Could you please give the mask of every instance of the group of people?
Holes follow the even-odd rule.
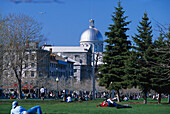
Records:
[[[14,101],[12,104],[11,114],[31,114],[33,113],[42,114],[41,108],[40,106],[36,106],[31,108],[28,110],[27,110],[24,108],[20,106],[19,106],[17,101]],[[99,107],[97,106],[104,107],[109,107],[124,108],[132,108],[131,106],[127,105],[121,105],[116,103],[111,100],[111,98],[107,98],[109,99],[105,98],[107,99],[100,104],[96,106]],[[41,99],[44,100],[44,98],[45,90],[43,86],[40,90],[41,95]],[[68,102],[73,102],[71,96],[69,95],[66,97],[65,95],[65,101]],[[77,101],[87,101],[87,97],[83,96],[85,97],[79,97]]]
[[[99,107],[109,107],[122,108],[133,108],[131,106],[127,105],[121,105],[116,103],[111,100],[111,98],[109,98],[107,99],[100,104],[95,107],[101,106]]]
[[[76,97],[74,101],[87,101],[88,100],[87,97],[83,96],[84,97],[79,96],[77,99]],[[73,102],[72,98],[69,94],[66,98],[64,98],[62,102]]]
[[[36,106],[31,108],[28,110],[27,110],[24,108],[20,106],[19,106],[17,101],[13,101],[15,102],[12,102],[12,108],[10,114],[33,114],[37,113],[38,114],[42,114],[42,111],[40,106]],[[131,106],[127,105],[121,105],[116,103],[111,100],[111,98],[109,98],[107,99],[100,104],[96,106],[99,107],[97,106],[104,107],[109,107],[124,108],[133,108]],[[70,96],[67,97],[67,102],[72,102],[72,100]]]

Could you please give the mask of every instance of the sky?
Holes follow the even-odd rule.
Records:
[[[0,14],[5,17],[11,13],[18,14],[24,14],[28,16],[32,17],[39,22],[43,24],[43,30],[42,32],[47,40],[46,43],[55,46],[80,46],[80,39],[81,35],[89,26],[89,21],[92,17],[95,21],[95,27],[100,31],[102,35],[104,40],[106,39],[105,32],[109,32],[108,28],[110,24],[113,24],[112,17],[111,17],[119,0],[4,0],[0,0]],[[127,26],[130,30],[127,31],[127,35],[129,35],[129,40],[132,40],[131,36],[134,36],[135,33],[137,33],[137,27],[143,16],[146,11],[151,22],[153,29],[153,35],[154,35],[153,39],[155,39],[159,36],[157,31],[158,29],[157,24],[159,23],[166,26],[170,23],[170,14],[169,16],[170,8],[170,0],[121,0],[121,5],[125,12],[124,16],[128,16],[127,21],[133,21]],[[11,2],[13,1],[17,1],[18,3]],[[33,1],[31,2],[25,2],[27,1]]]

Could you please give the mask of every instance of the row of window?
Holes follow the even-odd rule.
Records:
[[[29,56],[30,56],[30,60],[35,60],[35,55],[33,54],[29,55],[27,55],[25,56],[25,60],[29,60]]]
[[[50,67],[52,68],[56,68],[61,70],[65,70],[66,68],[66,66],[64,65],[59,65],[54,63],[50,63]]]
[[[31,63],[31,67],[34,68],[35,67],[35,63]],[[25,68],[28,68],[28,63],[25,63]]]
[[[64,75],[65,77],[65,72],[56,71],[52,72],[50,70],[49,76],[59,76],[60,77]]]
[[[73,64],[68,64],[68,66],[67,64],[68,68],[72,68],[73,66]]]
[[[34,71],[25,71],[25,77],[30,77],[28,76],[34,77],[36,72]],[[10,73],[6,71],[5,70],[4,75],[7,76],[13,77],[15,74],[12,72]]]
[[[53,68],[57,68],[57,64],[53,63],[50,63],[50,67]]]
[[[34,77],[35,75],[35,71],[25,71],[25,77],[30,77],[28,76]]]

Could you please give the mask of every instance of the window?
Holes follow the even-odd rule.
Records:
[[[33,63],[31,63],[31,67],[34,68],[35,64]]]
[[[15,59],[15,55],[11,55],[11,60],[14,60]]]
[[[34,71],[31,71],[31,77],[34,77]]]
[[[77,69],[74,69],[74,72],[77,72]]]
[[[35,59],[35,55],[31,55],[31,60],[34,60]]]
[[[96,48],[98,48],[96,44],[95,47],[94,51],[97,52],[98,49]]]
[[[77,62],[80,58],[80,55],[75,55],[75,59]]]
[[[25,68],[29,67],[28,66],[28,63],[25,63]]]
[[[29,73],[28,71],[25,71],[25,77],[28,77]]]
[[[25,55],[25,60],[28,60],[28,55]]]
[[[11,77],[15,76],[14,75],[14,72],[11,72]]]
[[[40,77],[42,77],[42,73],[40,71],[39,76]]]
[[[80,58],[80,63],[82,63],[83,62]]]

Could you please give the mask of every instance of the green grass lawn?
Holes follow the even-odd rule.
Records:
[[[57,114],[96,114],[170,114],[170,105],[160,104],[129,104],[131,103],[138,102],[142,103],[143,101],[142,99],[137,101],[133,100],[127,102],[123,102],[119,104],[128,104],[134,108],[129,108],[117,109],[113,107],[96,107],[96,105],[97,105],[103,101],[103,99],[98,99],[94,101],[75,102],[70,103],[60,102],[60,100],[48,99],[43,100],[45,101],[41,101],[40,99],[34,100],[36,99],[25,99],[27,100],[21,99],[23,100],[16,100],[19,102],[19,106],[20,105],[26,109],[28,109],[32,107],[37,105],[41,106],[43,113],[44,114],[48,114],[52,113]],[[15,100],[5,99],[0,99],[0,114],[9,114],[11,109],[11,103]],[[150,99],[148,99],[148,103],[155,103],[158,101],[153,101]],[[166,103],[168,99],[164,99],[163,98],[162,103]]]

